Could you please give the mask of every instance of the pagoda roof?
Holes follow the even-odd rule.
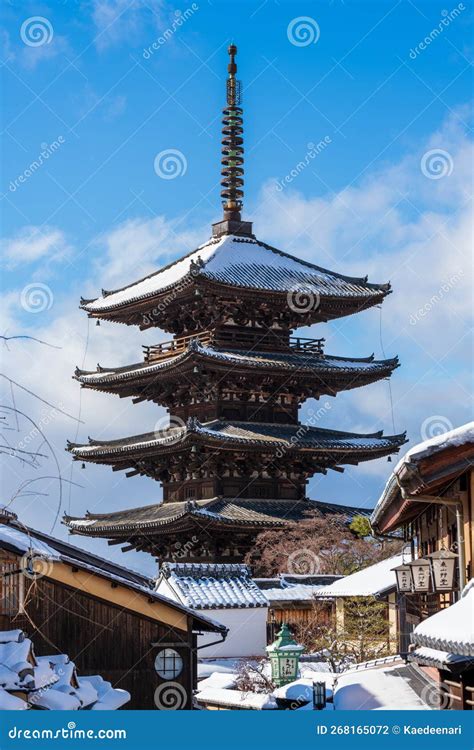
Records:
[[[140,280],[114,291],[102,290],[102,296],[91,300],[81,299],[81,307],[93,316],[119,311],[174,290],[179,293],[199,280],[226,287],[285,294],[300,289],[309,289],[321,298],[344,298],[359,301],[365,306],[379,303],[390,291],[390,284],[369,283],[366,278],[344,276],[283,252],[251,236],[246,237],[227,234],[217,238],[212,238],[189,254]]]
[[[211,447],[252,449],[256,447],[271,452],[281,449],[285,451],[306,450],[316,453],[340,456],[342,462],[346,463],[357,456],[357,460],[369,460],[374,457],[397,451],[405,441],[405,433],[393,436],[383,436],[382,431],[368,434],[351,433],[296,424],[260,423],[218,420],[202,423],[192,416],[185,425],[125,438],[106,441],[89,439],[89,445],[68,443],[68,448],[76,458],[82,460],[115,461],[126,460],[129,455],[145,453],[159,454],[170,450],[181,450],[197,442]]]
[[[204,522],[212,528],[236,528],[257,529],[281,527],[303,519],[313,510],[326,515],[340,514],[351,518],[359,514],[367,515],[367,509],[308,500],[281,500],[234,498],[218,498],[211,499],[160,503],[104,514],[96,514],[87,512],[84,518],[65,515],[62,521],[72,532],[79,535],[128,539],[140,535],[168,535],[172,530],[179,531],[191,528]]]
[[[373,378],[385,377],[393,371],[399,364],[397,357],[375,361],[374,355],[364,358],[351,358],[294,351],[284,352],[267,352],[235,350],[226,350],[202,344],[195,338],[183,352],[154,362],[143,362],[123,367],[105,367],[98,365],[96,371],[76,369],[75,378],[85,386],[94,387],[106,386],[131,381],[137,381],[172,371],[188,362],[200,359],[218,363],[252,369],[282,370],[300,372],[306,374],[311,373],[319,377],[348,373],[352,376],[364,375]]]

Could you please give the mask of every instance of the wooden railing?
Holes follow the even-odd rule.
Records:
[[[186,350],[193,339],[197,340],[204,346],[212,344],[218,347],[228,346],[232,348],[257,351],[261,350],[298,351],[322,356],[324,352],[324,338],[315,339],[300,337],[293,337],[285,338],[272,331],[259,335],[259,331],[225,330],[221,329],[216,332],[206,331],[178,338],[151,346],[143,346],[145,362],[153,362],[176,356]]]

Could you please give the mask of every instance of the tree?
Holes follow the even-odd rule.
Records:
[[[359,537],[363,538],[373,536],[373,530],[370,521],[367,516],[359,515],[355,515],[349,526],[350,530]]]
[[[398,542],[382,543],[373,537],[361,539],[350,528],[344,515],[323,515],[316,511],[310,511],[304,520],[287,525],[283,528],[264,531],[256,537],[253,547],[246,556],[246,561],[252,568],[254,575],[260,577],[272,577],[280,573],[303,574],[316,574],[321,573],[346,575],[395,554],[402,544]]]
[[[328,663],[332,671],[339,672],[351,664],[364,662],[390,654],[390,646],[387,616],[387,604],[372,597],[355,597],[343,599],[344,613],[342,618],[336,615],[335,606],[329,623],[322,618],[321,603],[315,600],[309,621],[296,628],[295,638],[305,646],[308,653],[318,654],[319,659]]]

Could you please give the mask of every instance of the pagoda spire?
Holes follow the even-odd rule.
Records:
[[[250,222],[241,222],[241,211],[243,206],[244,164],[243,131],[243,111],[240,106],[242,86],[240,81],[236,79],[237,67],[235,60],[238,48],[232,43],[228,48],[229,59],[226,86],[226,106],[223,110],[221,173],[221,194],[223,209],[223,220],[213,225],[213,233],[215,237],[224,234],[235,234],[252,235],[252,226]]]

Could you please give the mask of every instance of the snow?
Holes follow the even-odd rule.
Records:
[[[409,653],[408,657],[410,661],[414,661],[421,665],[443,668],[447,665],[452,666],[458,664],[465,664],[466,660],[464,656],[426,647],[420,647]]]
[[[11,695],[3,689],[0,689],[0,710],[25,710],[29,708],[28,704],[23,700],[17,696]]]
[[[380,511],[390,499],[392,489],[397,488],[396,477],[404,466],[410,465],[435,454],[453,447],[460,447],[467,444],[474,443],[474,420],[459,427],[436,436],[413,446],[400,458],[388,480],[372,514],[372,519],[374,522]]]
[[[81,678],[77,676],[75,665],[66,654],[56,654],[48,656],[35,657],[31,640],[24,637],[23,631],[14,630],[0,632],[0,710],[10,710],[32,708],[47,710],[78,710],[86,708],[93,710],[115,710],[130,700],[130,695],[126,690],[115,689],[99,675]],[[21,700],[6,691],[24,691],[27,695],[27,702]]]
[[[224,237],[218,242],[210,242],[206,243],[193,252],[176,262],[144,279],[85,305],[85,309],[89,311],[97,311],[114,306],[124,304],[134,299],[150,296],[157,292],[164,290],[181,280],[189,273],[192,262],[198,261],[198,257],[203,261],[207,261],[225,241],[233,240],[233,237]]]
[[[0,524],[0,543],[13,544],[24,553],[33,552],[52,560],[58,560],[59,556],[58,552],[48,545],[36,538],[9,525]]]
[[[255,710],[268,710],[277,708],[277,704],[275,698],[270,694],[246,692],[235,690],[216,688],[208,688],[197,693],[196,697],[199,703],[210,703],[231,709],[236,708]]]
[[[215,671],[208,677],[202,680],[198,684],[198,692],[208,688],[221,688],[226,689],[233,688],[235,685],[238,677],[237,673],[228,673]]]
[[[206,609],[258,607],[268,607],[267,599],[251,578],[249,569],[246,565],[224,564],[180,564],[166,563],[162,566],[160,577],[157,583],[157,590],[160,591],[160,584],[166,582],[185,604],[196,609]]]
[[[276,588],[262,589],[262,593],[266,596],[269,602],[274,601],[311,601],[315,598],[315,594],[321,590],[321,586],[297,584],[293,585],[289,584],[284,588]]]
[[[321,676],[316,674],[310,677],[301,677],[295,681],[274,690],[273,694],[275,698],[301,702],[313,703],[313,682],[324,682],[326,686],[326,700],[332,700],[333,696],[334,677],[328,675],[328,673],[321,673],[325,676]]]
[[[406,679],[395,672],[400,667],[387,667],[389,668],[353,671],[347,674],[343,673],[338,677],[334,695],[334,706],[336,710],[430,710],[429,706],[425,704],[410,686]]]
[[[474,579],[472,579],[466,587],[460,600],[449,607],[439,611],[416,626],[412,634],[412,641],[417,645],[440,650],[459,655],[474,657]]]
[[[396,589],[396,578],[393,568],[403,563],[403,555],[396,555],[340,579],[328,585],[319,588],[315,587],[315,593],[320,597],[329,597],[374,596],[386,592],[392,588]]]

